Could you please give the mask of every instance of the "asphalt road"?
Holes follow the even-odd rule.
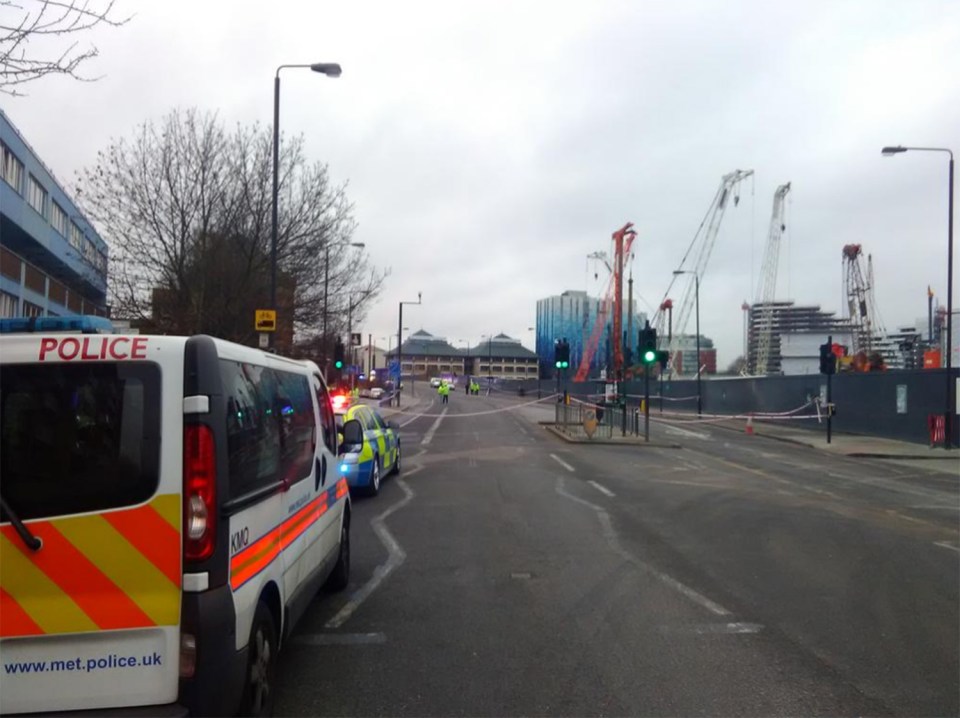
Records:
[[[720,429],[654,429],[654,436],[681,444],[683,449],[566,444],[535,423],[551,409],[517,408],[517,399],[470,397],[454,391],[442,419],[440,403],[421,404],[422,416],[403,416],[404,472],[384,484],[380,496],[354,503],[352,584],[344,595],[320,595],[281,655],[277,713],[284,715],[910,715],[958,715],[960,556],[958,476],[914,466],[850,459]]]

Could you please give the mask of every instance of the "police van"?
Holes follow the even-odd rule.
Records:
[[[181,337],[114,334],[109,320],[95,317],[0,319],[0,714],[122,709],[124,713],[167,715],[269,714],[275,695],[275,663],[278,650],[321,586],[340,591],[347,586],[350,563],[350,501],[347,484],[337,470],[337,428],[324,381],[317,366],[205,336]]]

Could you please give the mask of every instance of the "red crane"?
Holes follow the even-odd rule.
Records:
[[[613,326],[613,355],[615,376],[620,376],[623,368],[622,326],[623,306],[623,277],[624,257],[628,255],[636,235],[632,223],[629,222],[612,234],[614,245],[614,260],[611,270],[611,277],[606,291],[598,306],[597,315],[590,335],[585,343],[578,370],[574,378],[574,382],[582,382],[588,379],[591,364],[606,326],[607,318],[612,303],[614,309]]]

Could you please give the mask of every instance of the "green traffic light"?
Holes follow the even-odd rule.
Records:
[[[569,366],[569,362],[565,361],[562,364],[562,368],[568,368]]]
[[[555,368],[561,368],[563,363],[560,361],[556,361],[555,364]]]
[[[643,361],[648,364],[653,363],[656,359],[656,352],[653,350],[646,350],[643,355]]]
[[[343,362],[341,361],[336,361],[335,364],[335,368],[340,369],[343,367]]]

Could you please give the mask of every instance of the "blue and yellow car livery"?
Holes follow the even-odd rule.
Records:
[[[395,427],[387,422],[371,407],[360,404],[355,404],[339,409],[335,408],[339,429],[345,421],[356,420],[363,426],[364,441],[360,451],[341,454],[339,460],[339,475],[346,479],[350,488],[363,490],[370,494],[378,494],[382,477],[389,473],[398,473],[400,468],[400,440]]]

